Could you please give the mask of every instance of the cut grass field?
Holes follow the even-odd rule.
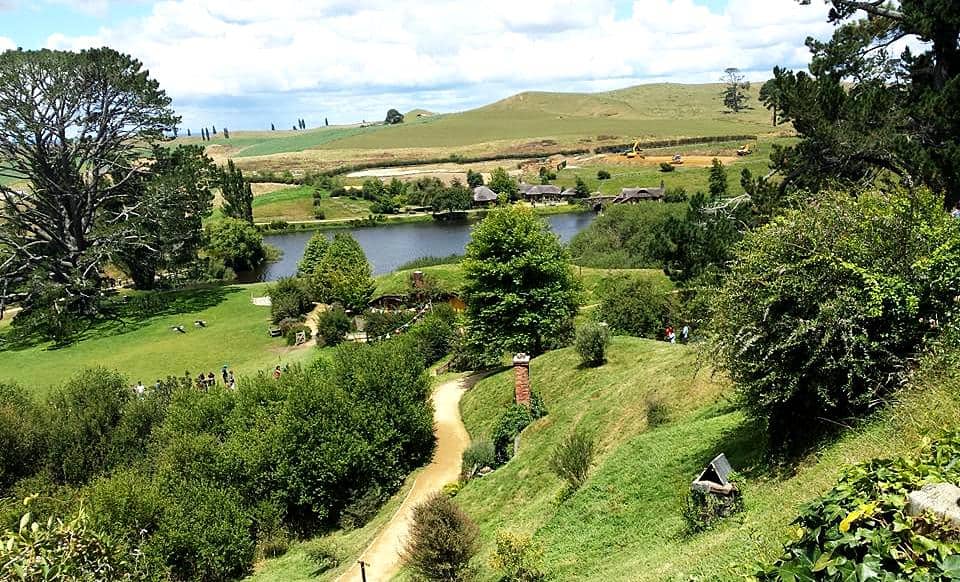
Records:
[[[317,354],[314,348],[290,349],[282,338],[270,338],[267,332],[270,318],[270,308],[252,305],[251,297],[265,294],[265,284],[243,286],[228,286],[186,291],[171,292],[175,299],[170,306],[155,315],[129,316],[126,322],[106,322],[87,332],[82,340],[69,346],[55,349],[48,344],[0,351],[0,382],[17,382],[40,396],[84,368],[98,366],[115,369],[125,374],[132,383],[142,380],[146,385],[169,375],[181,376],[188,370],[194,375],[211,371],[218,373],[221,366],[227,363],[240,377],[271,369],[274,365],[300,362]],[[208,327],[200,329],[193,327],[194,320],[206,320]],[[170,329],[175,325],[183,325],[187,333],[181,334]]]
[[[269,222],[274,220],[297,221],[315,219],[313,199],[314,188],[309,185],[276,190],[256,197],[253,201],[254,220],[258,222]],[[326,220],[358,219],[367,217],[370,213],[370,201],[343,197],[325,197],[320,202],[319,209],[323,211]]]
[[[506,465],[485,478],[471,481],[455,499],[480,526],[484,546],[478,563],[485,564],[496,532],[505,529],[532,534],[545,550],[545,564],[555,580],[740,580],[753,572],[758,560],[773,559],[790,535],[790,523],[802,505],[831,487],[844,464],[908,451],[920,445],[922,435],[957,427],[960,417],[960,397],[957,374],[929,376],[909,390],[888,411],[821,448],[797,466],[779,471],[765,462],[761,450],[762,434],[733,405],[731,388],[705,366],[698,348],[630,338],[615,338],[604,367],[581,370],[578,357],[571,348],[545,354],[531,363],[532,386],[542,395],[549,414],[526,429],[520,439],[520,453]],[[704,534],[686,536],[681,514],[688,485],[708,460],[723,451],[741,477],[748,510]],[[596,435],[600,450],[587,483],[565,501],[558,501],[565,484],[548,470],[548,461],[556,445],[576,427]],[[465,396],[462,406],[465,423],[473,438],[487,438],[513,396],[512,371],[483,380]],[[651,397],[667,405],[671,421],[658,427],[647,426],[646,409]],[[498,574],[484,568],[483,580],[497,580]]]

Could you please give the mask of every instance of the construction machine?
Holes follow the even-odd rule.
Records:
[[[753,153],[750,144],[745,144],[737,150],[737,156],[745,156],[749,155]]]
[[[684,163],[683,158],[681,154],[675,154],[672,159],[670,163],[673,165],[681,165]]]
[[[631,150],[624,153],[626,157],[631,159],[639,157],[641,159],[646,159],[642,149],[640,145],[640,141],[638,139],[634,144]]]

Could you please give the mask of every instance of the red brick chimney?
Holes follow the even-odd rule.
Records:
[[[529,370],[530,356],[524,353],[519,353],[514,356],[513,360],[515,376],[515,402],[528,408],[531,406],[530,383]]]

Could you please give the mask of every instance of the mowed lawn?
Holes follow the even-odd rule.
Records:
[[[218,374],[222,365],[227,364],[241,377],[282,364],[304,361],[317,353],[313,347],[296,350],[288,347],[282,338],[269,338],[270,308],[252,305],[251,297],[266,294],[266,284],[238,285],[199,290],[172,292],[177,299],[159,315],[152,316],[148,313],[127,320],[125,324],[109,323],[87,332],[82,340],[65,348],[53,349],[48,345],[0,351],[0,382],[17,382],[41,396],[83,368],[98,366],[119,370],[127,376],[132,384],[141,379],[146,385],[169,375],[183,375],[187,370],[195,377],[200,371]],[[194,320],[205,320],[208,327],[201,329],[194,327]],[[187,333],[182,334],[171,329],[175,325],[182,325]]]
[[[253,202],[254,220],[258,222],[269,222],[275,220],[297,221],[302,220],[310,220],[315,219],[313,197],[314,188],[310,186],[300,186],[275,191],[255,197]],[[320,202],[319,209],[323,211],[326,220],[366,218],[370,213],[370,202],[366,200],[343,197],[330,198],[325,196]]]

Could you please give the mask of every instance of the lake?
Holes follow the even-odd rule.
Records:
[[[472,226],[477,223],[458,222],[446,223],[431,221],[424,222],[356,228],[347,230],[356,238],[366,254],[375,276],[391,272],[409,261],[427,256],[447,256],[451,254],[462,254],[469,239]],[[281,260],[266,265],[257,278],[262,281],[274,281],[280,278],[294,275],[307,243],[314,233],[309,230],[289,233],[264,236],[264,242],[280,249],[283,253]],[[563,242],[567,242],[576,234],[588,226],[596,216],[592,213],[570,213],[545,217],[546,221]],[[335,231],[328,231],[327,236],[331,239]]]

